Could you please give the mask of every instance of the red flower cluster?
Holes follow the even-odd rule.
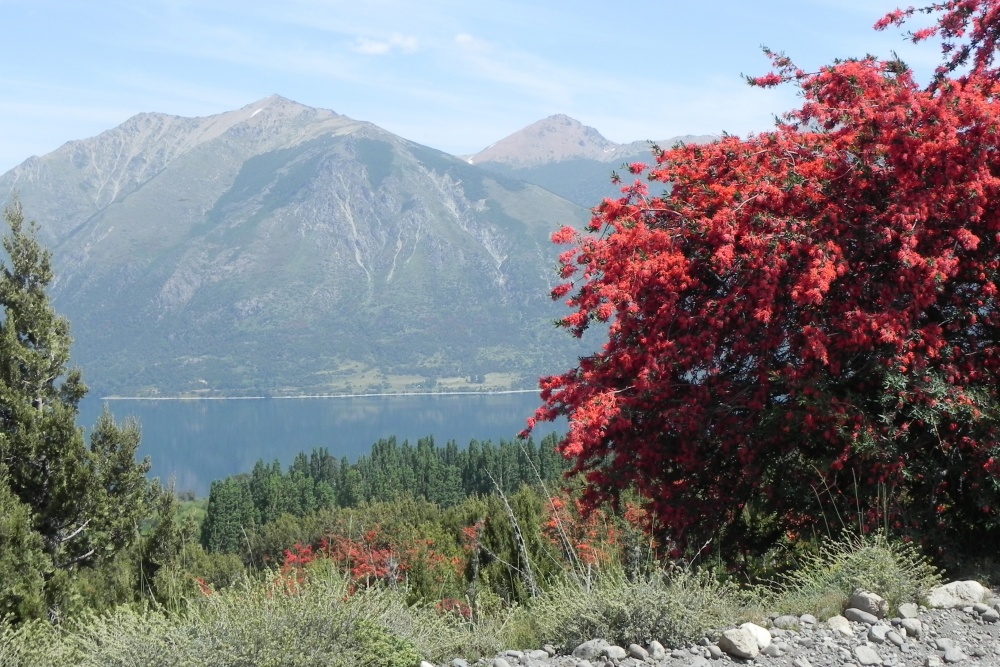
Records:
[[[1000,31],[1000,0],[953,0],[920,10],[894,12],[878,26],[897,24],[919,11],[938,17],[934,26],[911,34],[916,41],[940,35],[946,58],[932,83],[921,88],[903,63],[866,58],[835,63],[814,74],[801,71],[784,55],[769,53],[776,72],[751,82],[762,86],[792,80],[805,100],[769,133],[659,151],[646,180],[671,185],[670,193],[651,197],[641,180],[623,187],[623,198],[602,201],[585,236],[562,229],[553,238],[572,247],[561,255],[561,275],[568,281],[552,291],[573,309],[562,323],[578,336],[594,321],[611,322],[604,349],[562,375],[541,378],[543,403],[534,420],[570,419],[561,448],[587,476],[591,507],[635,486],[656,524],[681,548],[746,522],[747,511],[774,517],[773,536],[818,524],[832,506],[863,504],[862,524],[898,522],[904,532],[925,537],[939,530],[998,530],[993,515],[982,508],[997,505],[997,388],[1000,384],[1000,71],[992,65]]]
[[[463,563],[459,557],[449,557],[437,551],[433,540],[426,538],[413,539],[401,545],[377,526],[359,535],[333,534],[322,538],[316,546],[298,544],[284,552],[284,557],[277,579],[290,592],[297,592],[308,580],[308,566],[318,559],[327,559],[348,576],[352,584],[352,588],[402,584],[415,573],[440,587],[448,578],[460,578]]]

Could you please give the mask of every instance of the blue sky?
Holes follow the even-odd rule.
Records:
[[[35,154],[45,154],[69,140],[93,136],[140,112],[153,111],[197,117],[238,108],[273,93],[374,123],[404,137],[457,155],[474,152],[530,123],[556,113],[569,114],[617,142],[665,138],[682,134],[744,133],[770,129],[773,116],[796,105],[794,89],[763,91],[746,86],[740,74],[765,74],[768,66],[759,49],[762,44],[784,51],[809,70],[836,58],[897,52],[920,71],[929,71],[938,55],[934,44],[914,47],[896,30],[876,34],[869,26],[900,3],[886,0],[634,0],[630,2],[565,0],[269,0],[91,0],[0,0],[0,173]]]

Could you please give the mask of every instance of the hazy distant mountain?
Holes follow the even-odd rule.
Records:
[[[537,374],[562,370],[578,351],[550,322],[565,311],[549,301],[557,251],[547,239],[560,224],[584,224],[587,211],[545,190],[395,136],[373,125],[273,96],[238,110],[200,119],[145,113],[93,138],[70,142],[44,157],[34,157],[0,177],[0,191],[18,189],[27,214],[40,222],[44,241],[54,249],[58,278],[53,290],[58,308],[70,317],[76,341],[73,355],[97,391],[123,393],[293,393],[451,386],[533,385]]]
[[[535,184],[587,208],[594,206],[607,196],[620,196],[620,191],[610,183],[611,174],[623,164],[639,161],[652,164],[652,143],[667,149],[679,142],[690,143],[705,143],[718,137],[686,135],[658,141],[636,141],[625,144],[617,144],[606,139],[594,128],[582,125],[578,120],[559,114],[536,122],[493,144],[476,154],[463,156],[466,161],[494,172]]]

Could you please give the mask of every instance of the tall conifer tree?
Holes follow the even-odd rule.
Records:
[[[3,241],[6,258],[0,262],[0,463],[2,491],[26,509],[32,529],[49,561],[42,570],[50,572],[97,564],[130,545],[138,535],[137,525],[147,508],[150,487],[145,478],[150,464],[134,460],[140,437],[137,423],[129,422],[119,427],[106,411],[97,424],[88,449],[81,429],[76,425],[79,403],[87,391],[79,370],[68,368],[71,340],[68,320],[56,313],[46,291],[53,278],[50,252],[37,243],[35,222],[26,223],[19,203],[16,199],[5,209],[4,216],[8,229]],[[0,549],[16,548],[0,540]]]

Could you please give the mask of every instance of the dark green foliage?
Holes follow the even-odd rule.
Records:
[[[5,475],[0,474],[0,617],[27,618],[40,617],[45,611],[45,597],[44,593],[45,577],[51,569],[51,559],[44,553],[42,536],[32,529],[30,509],[16,498],[9,489]]]
[[[426,500],[446,508],[454,506],[471,496],[488,495],[500,489],[511,494],[526,485],[557,482],[568,467],[555,449],[556,435],[546,436],[538,447],[533,441],[472,442],[462,450],[451,440],[443,447],[436,446],[432,437],[421,438],[414,447],[406,440],[400,445],[393,436],[374,443],[369,455],[360,457],[353,466],[345,459],[338,461],[325,449],[316,449],[309,455],[300,452],[285,473],[277,460],[269,464],[259,460],[250,475],[237,476],[214,482],[211,488],[207,516],[202,526],[201,543],[209,552],[246,553],[246,534],[258,527],[273,524],[285,515],[303,517],[325,508],[355,506],[359,504],[410,497]],[[295,542],[285,542],[286,548]]]
[[[140,439],[139,426],[130,420],[119,426],[106,410],[94,428],[89,449],[76,422],[79,402],[87,391],[79,371],[68,369],[71,341],[68,321],[55,313],[46,290],[53,278],[50,252],[38,245],[36,224],[26,223],[16,198],[3,214],[9,229],[3,240],[7,260],[0,264],[0,411],[0,502],[5,510],[0,525],[0,568],[17,570],[17,581],[9,588],[5,579],[2,605],[19,620],[42,614],[38,596],[40,580],[43,584],[49,616],[59,616],[79,594],[73,573],[80,567],[95,568],[111,562],[136,542],[150,493],[145,477],[150,464],[134,460]]]
[[[201,530],[201,543],[207,550],[228,553],[236,553],[245,542],[246,531],[253,528],[259,521],[259,514],[254,504],[254,500],[248,484],[245,479],[235,478],[228,478],[213,482],[210,493],[208,511]]]

